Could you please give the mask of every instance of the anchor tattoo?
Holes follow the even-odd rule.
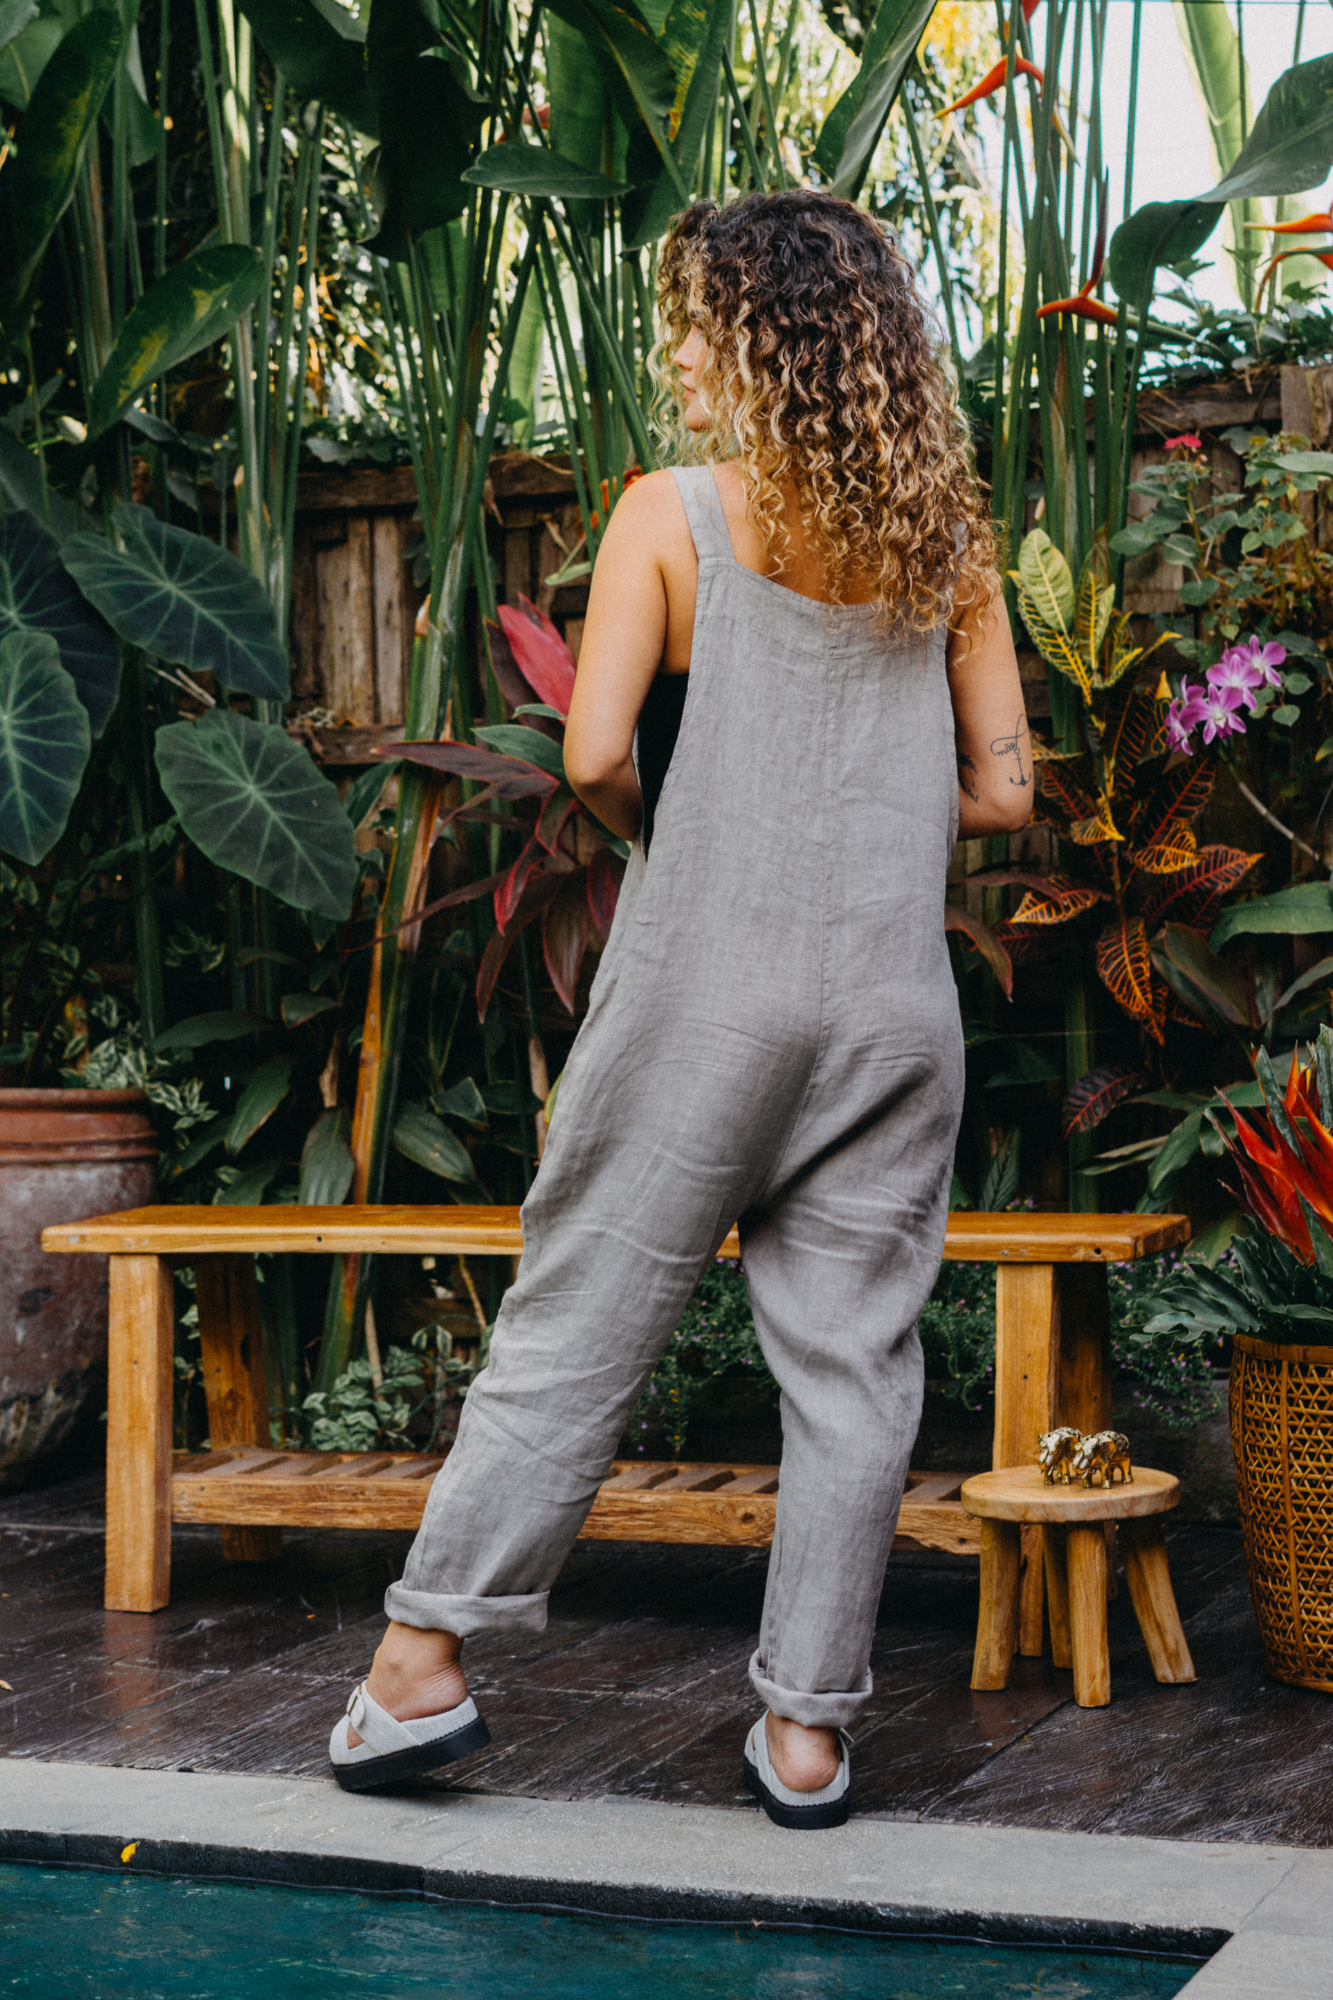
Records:
[[[1026,788],[1032,781],[1031,769],[1025,769],[1023,747],[1023,740],[1028,734],[1026,719],[1021,713],[1016,720],[1015,730],[1012,735],[998,737],[991,742],[990,748],[993,755],[1002,757],[1013,756],[1017,762],[1018,777],[1010,776],[1010,785]]]

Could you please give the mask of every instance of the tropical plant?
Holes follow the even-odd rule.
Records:
[[[1015,575],[1021,617],[1048,664],[1073,689],[1081,711],[1083,742],[1078,749],[1044,750],[1036,755],[1037,818],[1056,827],[1068,853],[1077,854],[1081,868],[1042,876],[1002,869],[983,878],[997,884],[1021,878],[1028,891],[1003,930],[1004,939],[1045,934],[1105,904],[1111,906],[1094,948],[1097,973],[1120,1007],[1153,1042],[1163,1042],[1168,1000],[1182,991],[1174,954],[1191,952],[1189,939],[1208,928],[1225,895],[1235,888],[1259,856],[1223,846],[1199,847],[1191,827],[1212,794],[1212,765],[1169,765],[1168,703],[1140,683],[1139,668],[1152,649],[1136,646],[1094,551],[1077,581],[1043,530],[1035,530],[1024,541]]]
[[[1333,1032],[1325,1023],[1307,1061],[1293,1060],[1284,1089],[1265,1050],[1254,1052],[1263,1109],[1253,1120],[1236,1107],[1236,1092],[1221,1092],[1220,1107],[1228,1112],[1235,1137],[1221,1133],[1229,1161],[1236,1174],[1248,1224],[1232,1241],[1232,1266],[1227,1270],[1191,1265],[1167,1283],[1143,1306],[1146,1336],[1166,1334],[1183,1341],[1215,1341],[1220,1334],[1249,1333],[1280,1343],[1303,1335],[1322,1340],[1333,1326],[1333,1055]]]

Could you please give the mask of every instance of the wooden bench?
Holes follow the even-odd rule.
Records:
[[[268,1448],[268,1401],[254,1264],[255,1252],[518,1256],[522,1246],[518,1211],[507,1207],[156,1206],[49,1228],[42,1236],[46,1251],[108,1254],[110,1261],[106,1603],[108,1609],[151,1612],[169,1603],[172,1520],[222,1524],[226,1554],[257,1560],[278,1553],[282,1526],[415,1529],[440,1460],[418,1454],[289,1452]],[[1105,1265],[1178,1247],[1190,1234],[1183,1216],[960,1213],[949,1216],[945,1260],[997,1263],[995,1468],[1033,1463],[1038,1435],[1058,1421],[1093,1431],[1110,1420],[1110,1336]],[[772,1539],[778,1468],[617,1461],[582,1531],[589,1538],[765,1545]],[[174,1312],[172,1266],[195,1268],[203,1372],[213,1450],[172,1458]],[[961,1473],[910,1475],[895,1545],[977,1553],[980,1528],[961,1508]],[[1042,1651],[1042,1569],[1036,1530],[1025,1530],[1020,1646],[1029,1655]],[[740,1254],[734,1231],[721,1254]]]

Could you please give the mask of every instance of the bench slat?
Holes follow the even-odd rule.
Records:
[[[368,1205],[310,1206],[283,1204],[271,1206],[157,1206],[48,1227],[41,1238],[46,1251],[154,1255],[183,1259],[247,1252],[518,1255],[523,1242],[517,1207]],[[1131,1261],[1183,1245],[1190,1237],[1188,1218],[1171,1215],[1097,1215],[1025,1212],[986,1214],[959,1211],[949,1215],[943,1256],[950,1261],[1046,1263]],[[720,1254],[739,1256],[738,1237],[733,1229]]]
[[[253,1452],[177,1456],[172,1481],[172,1516],[174,1520],[240,1527],[305,1527],[414,1530],[420,1525],[433,1475],[443,1461],[414,1454],[327,1454],[328,1464],[311,1469],[311,1454]],[[617,1462],[600,1490],[583,1529],[583,1538],[766,1547],[772,1540],[779,1475],[777,1466]],[[929,1497],[919,1503],[910,1490],[903,1500],[895,1546],[977,1554],[980,1528],[957,1501],[936,1497],[945,1490],[958,1491],[964,1474],[926,1474],[917,1487]]]

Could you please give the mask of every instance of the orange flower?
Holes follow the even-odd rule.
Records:
[[[972,90],[937,114],[941,118],[992,95],[1005,84],[1007,72],[1007,58],[1002,58]],[[1015,58],[1015,72],[1033,77],[1041,88],[1044,84],[1044,75],[1042,70],[1022,56]]]

